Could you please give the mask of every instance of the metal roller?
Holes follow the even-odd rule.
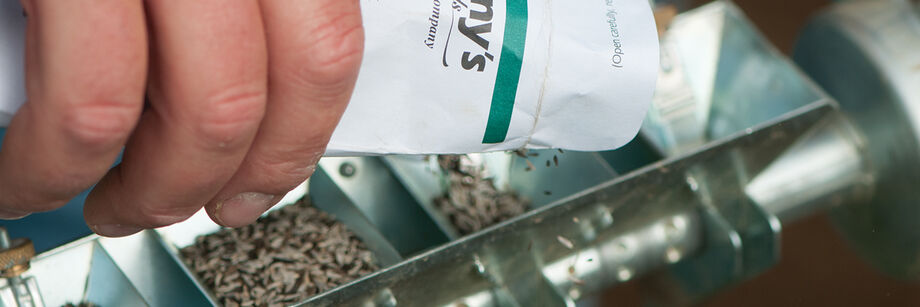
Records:
[[[920,179],[920,52],[920,6],[917,1],[886,0],[882,1],[847,1],[839,3],[813,19],[803,32],[796,48],[794,57],[797,63],[823,88],[839,102],[841,109],[865,137],[865,162],[873,167],[873,192],[870,200],[859,205],[839,207],[832,213],[839,227],[857,250],[879,268],[890,275],[910,279],[920,279],[920,230],[917,226],[920,219],[920,196],[916,189]]]

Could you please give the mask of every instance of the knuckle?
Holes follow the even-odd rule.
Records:
[[[62,127],[70,138],[84,145],[91,147],[105,147],[119,144],[126,139],[133,129],[139,117],[141,109],[140,104],[103,101],[95,101],[87,103],[71,103],[63,110],[61,123]]]
[[[348,12],[338,16],[334,15],[324,21],[318,23],[312,31],[313,35],[305,43],[305,54],[299,54],[300,59],[295,60],[298,65],[291,66],[297,69],[297,78],[314,85],[325,86],[347,85],[357,76],[364,50],[364,30],[361,20],[360,12]]]
[[[359,24],[356,28],[348,30],[344,33],[344,37],[329,36],[319,39],[313,45],[312,64],[310,67],[312,72],[325,79],[331,80],[342,79],[351,75],[356,71],[360,64],[363,53],[363,39],[359,40],[354,37],[358,36],[363,37],[363,29]]]
[[[199,113],[195,121],[197,133],[203,140],[204,144],[221,148],[226,147],[236,147],[250,135],[255,132],[265,112],[266,92],[264,88],[252,90],[248,89],[244,90],[236,89],[221,92],[217,95],[213,95],[208,100],[204,111]]]

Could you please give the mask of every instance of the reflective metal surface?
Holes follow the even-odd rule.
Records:
[[[784,154],[770,164],[746,185],[745,192],[751,200],[768,212],[787,222],[811,215],[817,211],[850,203],[860,203],[868,200],[875,186],[874,173],[865,156],[866,147],[862,138],[845,118],[839,116],[831,118],[793,144]]]
[[[856,249],[883,271],[893,276],[914,279],[920,278],[920,230],[917,226],[920,210],[917,184],[920,179],[920,91],[920,24],[915,3],[896,0],[844,1],[816,17],[804,30],[795,52],[795,59],[819,84],[839,101],[843,111],[865,137],[868,163],[876,170],[874,191],[871,200],[854,205],[838,207],[833,215],[840,228]]]
[[[187,274],[182,264],[176,261],[154,232],[146,231],[133,236],[117,239],[103,238],[92,236],[42,254],[32,262],[32,268],[23,276],[36,279],[46,306],[62,306],[68,303],[92,302],[99,305],[118,306],[190,306],[213,305],[206,295]]]
[[[85,298],[79,301],[71,301],[76,305],[80,302],[92,302],[101,306],[148,306],[141,295],[128,278],[115,263],[105,250],[98,244],[92,244],[93,249],[92,254],[92,259],[90,263],[91,268],[87,282]]]
[[[357,157],[355,158],[326,158],[320,161],[319,168],[310,183],[311,196],[317,207],[338,216],[344,216],[343,207],[358,209],[356,214],[365,219],[404,257],[448,241],[447,237],[390,172],[384,163],[378,157]],[[342,193],[352,205],[346,205],[335,199],[337,193]]]

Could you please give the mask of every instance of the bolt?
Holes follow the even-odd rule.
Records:
[[[681,259],[682,255],[680,251],[680,250],[675,247],[671,246],[666,249],[666,253],[665,253],[667,262],[672,264],[677,262]]]
[[[685,230],[687,221],[680,217],[673,217],[667,221],[663,226],[666,239],[670,241],[674,241],[680,238],[682,234],[683,230]]]
[[[614,221],[611,210],[603,206],[602,206],[598,208],[598,213],[600,216],[600,227],[606,228],[612,225]]]
[[[695,178],[691,176],[687,176],[689,177],[686,177],[686,182],[691,190],[695,192],[699,190],[699,185]]]
[[[354,176],[356,172],[356,168],[353,164],[349,162],[346,162],[341,165],[339,169],[340,175],[347,178],[350,177]]]
[[[484,265],[478,255],[474,254],[474,268],[478,274],[485,276],[487,275],[486,269]]]
[[[385,307],[394,307],[398,305],[397,301],[391,290],[387,288],[382,291],[378,293],[376,301],[378,306]]]
[[[581,298],[581,291],[580,291],[576,288],[574,287],[569,290],[569,297],[574,300],[577,300]]]
[[[628,268],[624,266],[617,269],[617,277],[620,282],[625,282],[630,280],[633,276],[633,271]]]
[[[23,280],[18,275],[13,277],[7,278],[7,283],[13,293],[16,300],[16,306],[22,307],[35,305],[32,299],[32,294]],[[11,242],[7,231],[4,227],[0,227],[0,251],[8,249],[11,247]]]

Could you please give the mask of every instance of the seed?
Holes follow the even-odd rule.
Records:
[[[523,148],[513,151],[513,153],[519,157],[523,158],[527,158],[527,150]],[[439,158],[441,157],[443,156],[439,156]]]
[[[569,249],[573,249],[574,248],[574,244],[569,240],[566,238],[562,236],[557,236],[557,241],[561,243],[564,246]]]
[[[471,165],[471,160],[463,156],[449,155],[440,155],[438,161],[448,180],[448,187],[446,192],[433,200],[434,205],[453,225],[461,235],[472,233],[509,219],[526,212],[530,204],[529,200],[523,198],[512,191],[498,191],[490,178],[486,178],[483,167],[479,165]],[[516,150],[515,154],[526,159],[527,154],[525,150]],[[525,160],[529,164],[528,168],[534,168],[530,161]]]
[[[237,229],[224,229],[212,234],[197,238],[195,244],[181,250],[181,254],[191,270],[197,274],[204,285],[209,286],[220,302],[227,306],[280,306],[298,303],[313,295],[351,281],[378,269],[372,254],[360,240],[340,222],[311,206],[307,197],[297,203],[273,212],[252,225]]]

